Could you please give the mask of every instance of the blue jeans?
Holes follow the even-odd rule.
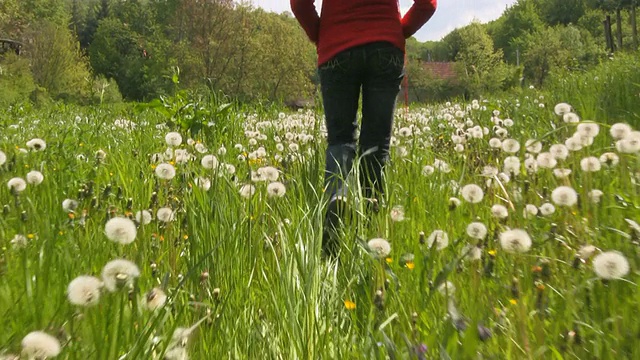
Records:
[[[404,74],[404,54],[402,50],[387,42],[374,42],[348,49],[338,54],[329,61],[319,67],[319,72],[328,136],[328,144],[326,152],[325,186],[329,195],[334,195],[344,189],[344,180],[351,170],[356,153],[360,159],[360,181],[364,196],[370,198],[378,198],[383,190],[383,168],[389,157],[389,150],[396,100]],[[356,140],[357,116],[360,95],[362,95],[362,121],[359,140]]]

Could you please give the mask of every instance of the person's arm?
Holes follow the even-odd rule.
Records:
[[[409,38],[414,34],[431,18],[435,11],[437,6],[437,0],[414,0],[414,4],[412,6],[402,19],[402,26],[404,37]],[[291,0],[293,4],[296,0]]]
[[[311,41],[315,43],[318,42],[320,18],[317,12],[314,4],[314,0],[290,0],[290,5],[293,13],[301,26],[304,30]]]

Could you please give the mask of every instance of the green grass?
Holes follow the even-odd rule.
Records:
[[[605,122],[593,144],[571,154],[557,166],[573,170],[568,179],[557,179],[548,168],[529,175],[524,169],[499,186],[488,187],[481,171],[488,164],[501,169],[506,153],[489,148],[492,110],[501,110],[500,118],[515,120],[508,134],[523,146],[515,155],[525,162],[524,142],[530,138],[542,139],[544,152],[573,134],[576,126],[563,123],[537,91],[529,90],[519,99],[493,99],[465,112],[463,120],[489,129],[490,135],[468,141],[461,153],[454,151],[452,118],[471,104],[440,105],[397,112],[395,144],[387,174],[385,198],[379,214],[368,213],[353,194],[353,213],[342,231],[342,253],[338,262],[321,258],[323,143],[321,116],[312,112],[279,115],[273,111],[235,110],[228,123],[216,125],[212,135],[199,140],[223,163],[235,165],[235,174],[218,174],[199,165],[202,155],[184,141],[179,147],[196,156],[192,162],[176,164],[177,176],[168,181],[156,178],[151,154],[166,152],[165,129],[155,127],[165,121],[149,111],[138,114],[101,108],[60,108],[44,111],[14,109],[1,115],[0,149],[9,159],[0,169],[0,247],[0,353],[20,354],[23,336],[39,329],[57,337],[63,346],[59,359],[157,359],[176,345],[171,339],[176,328],[195,326],[186,350],[192,359],[242,358],[295,359],[409,358],[494,359],[552,358],[557,359],[639,359],[637,310],[640,305],[638,236],[624,219],[639,220],[637,174],[640,169],[637,154],[620,154],[620,165],[593,173],[582,172],[579,160],[616,149]],[[113,293],[103,291],[98,305],[84,309],[70,304],[66,295],[68,284],[79,275],[100,276],[104,264],[119,257],[135,262],[142,272],[132,288]],[[176,211],[175,221],[165,224],[155,220],[138,228],[136,240],[130,245],[114,244],[104,235],[104,224],[110,216],[130,216],[143,209],[155,210],[166,205]],[[599,281],[589,260],[576,262],[576,252],[584,244],[624,253],[632,271],[621,280]],[[268,198],[265,183],[256,183],[256,194],[248,199],[240,197],[239,186],[250,182],[250,172],[268,164],[278,168],[287,193],[283,198]],[[554,215],[525,218],[524,205],[551,202],[551,191],[562,184],[575,188],[581,201],[570,208],[557,206]],[[534,242],[529,252],[513,255],[502,249],[497,237],[508,228],[525,229]],[[45,181],[15,196],[6,185],[7,181],[35,169],[44,173]],[[459,196],[456,185],[479,184],[485,192],[479,204],[462,203],[453,210],[448,199]],[[378,236],[390,240],[392,251],[387,259],[376,259],[367,252],[367,240]],[[427,237],[438,228],[448,233],[449,246],[440,251],[421,243],[420,231]],[[165,306],[154,312],[145,309],[146,293],[156,286],[169,295]],[[477,220],[488,227],[488,236],[479,242],[466,235],[466,226]],[[438,159],[449,163],[451,171],[424,176],[422,168]],[[48,142],[45,151],[21,153],[27,141],[38,136]],[[464,246],[480,244],[483,258],[474,262],[464,257]],[[492,218],[490,207],[498,203],[510,208],[507,220]],[[71,216],[62,210],[63,199],[76,199],[80,206]],[[267,137],[250,146],[244,130],[258,130]],[[196,176],[210,176],[212,186],[206,192],[193,183]],[[388,214],[395,206],[401,206],[407,219],[395,223]],[[114,120],[125,118],[138,124],[133,130],[114,127]],[[604,193],[599,204],[589,202],[587,192],[598,188]],[[17,233],[29,237],[24,249],[9,243]],[[262,145],[267,152],[264,158],[252,161],[248,156]],[[456,288],[443,296],[438,289],[447,280]],[[102,163],[94,158],[100,148],[108,154]],[[414,135],[400,136],[401,128],[411,126]],[[296,139],[301,133],[313,136],[307,143]],[[216,154],[221,145],[228,149],[225,155]],[[296,152],[289,148],[290,142],[300,145]],[[278,152],[276,135],[285,148]]]

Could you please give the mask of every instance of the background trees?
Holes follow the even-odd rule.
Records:
[[[176,90],[170,78],[175,68],[180,68],[180,87],[221,91],[239,100],[287,101],[313,97],[316,91],[315,50],[290,13],[274,14],[231,0],[5,0],[0,3],[0,36],[24,42],[24,56],[18,60],[5,57],[0,60],[2,83],[16,84],[6,76],[11,68],[11,79],[31,79],[37,94],[71,101],[90,102],[119,100],[119,95],[97,96],[98,89],[120,92],[126,100],[144,101]],[[607,31],[603,23],[607,15],[611,18],[613,51],[634,51],[638,47],[636,10],[639,0],[519,0],[498,19],[487,24],[474,23],[453,31],[441,40],[421,43],[412,38],[407,41],[407,62],[413,98],[420,101],[458,95],[472,95],[503,90],[514,86],[530,84],[542,87],[553,73],[590,69],[605,57]],[[431,77],[421,64],[426,61],[457,62],[458,79],[444,81]],[[11,86],[19,96],[3,95],[5,99],[24,99],[30,82],[25,80],[26,87]]]

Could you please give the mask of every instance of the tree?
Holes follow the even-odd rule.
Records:
[[[500,28],[495,32],[493,37],[497,48],[502,49],[505,55],[505,60],[511,63],[515,63],[517,59],[517,52],[522,50],[523,43],[526,36],[541,30],[545,26],[539,15],[535,2],[531,0],[518,0],[516,4],[506,10],[503,15],[503,19],[500,24]]]
[[[541,11],[541,16],[545,23],[552,26],[561,24],[563,25],[576,24],[586,11],[586,5],[584,0],[539,0],[538,5]]]

